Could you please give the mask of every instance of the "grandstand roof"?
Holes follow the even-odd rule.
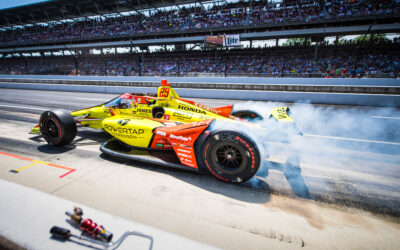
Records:
[[[132,11],[136,11],[145,9],[154,8],[200,2],[208,2],[211,0],[129,0],[53,0],[48,2],[43,2],[21,6],[0,10],[0,27],[5,27],[10,26],[53,21],[80,17]]]

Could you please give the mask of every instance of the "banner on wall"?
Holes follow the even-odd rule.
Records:
[[[205,45],[205,46],[210,48],[219,47],[223,47],[224,41],[224,36],[222,35],[220,36],[206,36]]]
[[[229,47],[240,46],[240,35],[238,34],[234,35],[228,35],[210,36],[206,36],[205,45],[207,47]]]
[[[238,34],[234,35],[225,35],[224,38],[224,44],[223,46],[229,47],[240,46],[240,35]]]

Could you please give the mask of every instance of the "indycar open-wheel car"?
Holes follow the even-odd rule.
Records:
[[[116,157],[126,158],[143,162],[201,172],[208,172],[225,182],[238,183],[247,181],[255,175],[261,163],[261,155],[256,142],[246,131],[259,130],[266,136],[272,132],[258,124],[247,121],[253,118],[257,120],[264,119],[261,114],[251,111],[233,111],[233,105],[217,108],[211,108],[198,103],[180,98],[166,81],[162,79],[162,83],[156,94],[124,94],[106,103],[93,107],[72,112],[61,110],[44,111],[38,125],[32,129],[32,133],[41,133],[46,142],[52,146],[60,146],[70,143],[76,136],[77,128],[82,126],[97,129],[103,129],[114,137],[100,146],[100,150],[104,153]],[[270,115],[266,116],[279,122],[295,126],[294,122],[287,112],[287,107],[279,107],[272,110]],[[235,129],[217,129],[212,125],[216,122],[229,125],[229,128],[240,127],[245,127],[245,130]]]

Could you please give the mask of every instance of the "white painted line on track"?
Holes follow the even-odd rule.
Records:
[[[398,142],[393,142],[379,141],[373,140],[359,139],[343,137],[327,136],[321,135],[307,134],[303,134],[303,136],[314,137],[329,139],[343,140],[348,141],[362,142],[369,143],[374,143],[383,144],[400,146],[400,143]]]
[[[400,117],[392,117],[378,116],[372,116],[372,118],[385,119],[396,119],[400,120]]]
[[[40,111],[48,110],[48,108],[38,108],[32,107],[22,106],[6,105],[1,105],[0,103],[0,107],[15,108],[27,109],[36,110],[42,110]]]

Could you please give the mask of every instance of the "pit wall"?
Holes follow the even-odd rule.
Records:
[[[161,77],[139,76],[76,76],[54,75],[0,75],[0,79],[38,79],[42,80],[46,79],[50,80],[79,81],[79,80],[86,81],[120,81],[143,82],[160,82],[161,79],[166,79],[170,82],[177,83],[218,83],[241,84],[262,84],[285,85],[336,85],[359,86],[400,86],[400,79],[393,79],[379,78],[375,79],[371,78],[360,79],[344,78],[282,78],[260,77]]]
[[[166,79],[173,85],[180,96],[188,98],[205,98],[228,99],[283,102],[302,102],[320,104],[400,107],[400,80],[396,79],[315,79],[293,78],[259,78],[239,77],[221,78],[203,77],[199,78],[187,77],[111,77],[89,76],[40,76],[26,75],[20,76],[0,75],[0,88],[64,91],[81,92],[106,93],[118,94],[128,92],[136,92],[155,93],[161,79]]]

